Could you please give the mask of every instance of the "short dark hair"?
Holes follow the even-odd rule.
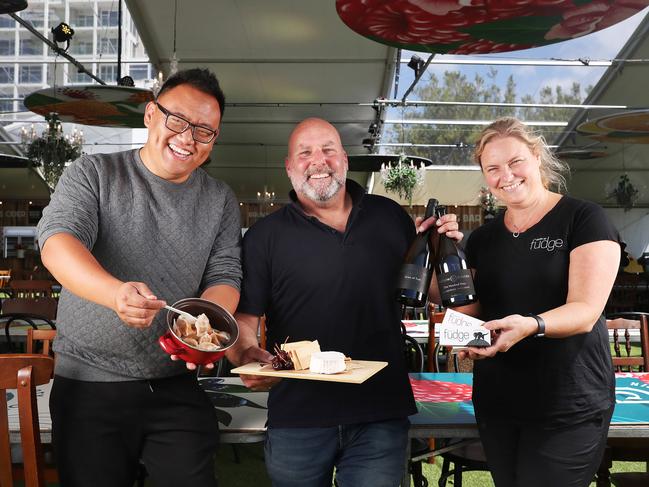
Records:
[[[218,102],[222,118],[225,107],[225,96],[220,87],[219,81],[213,73],[207,69],[203,68],[191,68],[193,69],[182,70],[175,73],[168,78],[163,84],[156,96],[156,99],[166,92],[178,86],[186,84],[190,85],[203,92],[214,97]]]

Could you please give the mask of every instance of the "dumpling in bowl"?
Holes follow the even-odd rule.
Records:
[[[195,333],[191,323],[184,318],[183,316],[179,316],[174,322],[173,329],[174,333],[181,338]]]
[[[208,317],[204,314],[200,314],[197,318],[196,322],[192,324],[182,316],[178,316],[174,322],[173,327],[173,332],[184,342],[201,350],[208,351],[215,351],[225,346],[230,340],[230,336],[227,332],[220,330],[214,330],[211,326]]]
[[[211,336],[211,341],[215,344],[221,347],[221,346],[225,346],[230,340],[230,336],[227,332],[220,330],[213,330],[213,332]]]
[[[219,349],[220,347],[214,344],[210,341],[211,342],[202,342],[198,344],[198,348],[201,350],[206,351],[215,351]]]
[[[212,329],[211,325],[210,325],[208,317],[204,313],[197,316],[197,320],[194,324],[195,329],[198,336],[202,336],[209,333]]]
[[[207,333],[199,337],[198,341],[199,345],[203,343],[212,343],[212,334],[207,334]]]

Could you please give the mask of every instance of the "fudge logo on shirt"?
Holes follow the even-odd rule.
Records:
[[[554,239],[550,239],[550,237],[540,237],[532,240],[530,244],[530,250],[545,250],[552,253],[555,249],[563,248],[564,241],[560,238]]]

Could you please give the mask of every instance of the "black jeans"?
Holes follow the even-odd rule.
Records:
[[[587,487],[593,479],[602,459],[611,418],[613,412],[612,408],[579,423],[560,427],[551,427],[540,424],[515,424],[507,419],[483,417],[477,414],[480,436],[492,476],[497,487]]]
[[[208,398],[191,374],[181,376],[147,381],[109,382],[85,382],[55,376],[50,397],[50,409],[53,425],[53,445],[62,487],[133,487],[140,458],[144,463],[155,487],[187,485],[202,487],[217,487],[214,472],[214,456],[218,443],[218,424],[214,410]]]

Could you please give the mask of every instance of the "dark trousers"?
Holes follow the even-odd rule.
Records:
[[[218,443],[218,424],[214,410],[208,398],[191,374],[169,378],[145,381],[111,382],[85,382],[55,376],[50,397],[50,409],[53,425],[53,445],[62,487],[132,487],[135,480],[139,461],[143,462],[155,487],[187,485],[202,487],[216,487],[214,468],[214,456]]]
[[[576,424],[559,427],[549,427],[542,424],[515,424],[511,421],[486,417],[477,414],[480,436],[492,476],[497,487],[587,487],[593,479],[602,459],[613,408]]]

